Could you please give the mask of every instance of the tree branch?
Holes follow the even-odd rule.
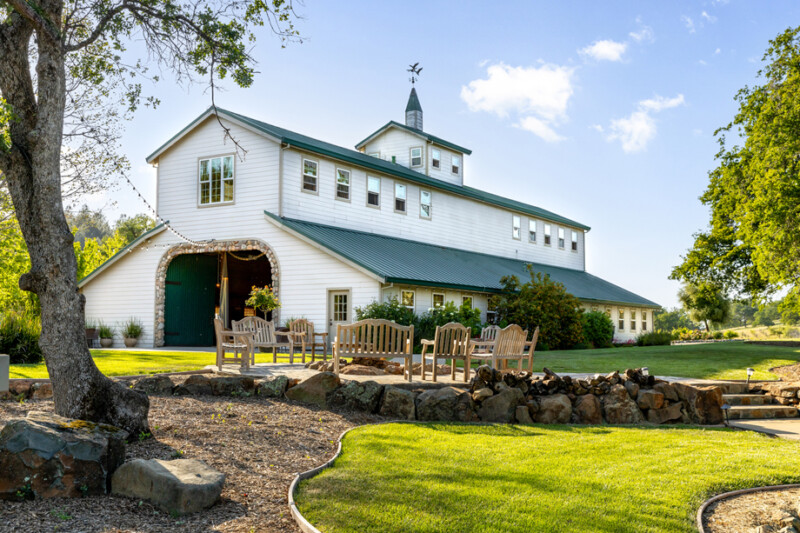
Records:
[[[103,33],[108,25],[114,17],[126,10],[130,9],[131,5],[125,0],[123,3],[111,9],[102,17],[98,21],[92,33],[85,39],[83,41],[65,46],[65,50],[68,52],[72,52],[83,48],[90,45],[98,39]]]
[[[41,13],[35,9],[31,4],[26,1],[20,0],[5,0],[13,9],[30,22],[37,31],[47,35],[54,41],[60,41],[60,35],[56,25],[55,25]]]

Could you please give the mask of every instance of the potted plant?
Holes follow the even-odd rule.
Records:
[[[124,340],[125,346],[130,348],[136,346],[139,338],[143,332],[143,326],[141,322],[133,316],[127,320],[123,326],[122,333]]]
[[[115,332],[113,327],[106,325],[101,322],[99,325],[98,330],[100,341],[101,347],[106,348],[110,348],[113,344],[113,337]]]
[[[279,301],[272,291],[272,289],[268,286],[261,287],[253,286],[251,290],[250,296],[245,302],[247,306],[252,307],[263,312],[265,320],[267,317],[267,313],[281,306]]]
[[[87,319],[85,323],[85,335],[87,343],[90,348],[94,346],[94,342],[97,338],[97,329],[96,324],[92,321]]]

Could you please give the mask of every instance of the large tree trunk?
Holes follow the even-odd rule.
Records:
[[[27,48],[35,28],[30,21],[14,12],[0,32],[0,90],[16,117],[11,126],[12,147],[10,152],[0,155],[0,169],[6,176],[15,211],[31,258],[32,269],[20,279],[20,287],[38,295],[41,306],[42,332],[40,344],[52,383],[56,413],[64,416],[112,424],[134,433],[148,431],[149,402],[146,396],[114,382],[100,373],[89,352],[85,338],[84,298],[77,289],[77,265],[73,249],[73,238],[64,216],[61,195],[60,156],[64,109],[65,87],[64,54],[60,40],[37,28],[38,59],[36,67],[38,86],[34,94]],[[38,3],[50,21],[61,21],[62,2],[51,0]]]

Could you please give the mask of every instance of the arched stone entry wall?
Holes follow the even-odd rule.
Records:
[[[236,240],[234,241],[217,241],[202,245],[196,245],[185,243],[176,245],[167,250],[160,260],[156,273],[156,282],[154,334],[154,344],[158,347],[164,346],[165,309],[166,295],[165,286],[167,270],[172,259],[180,254],[214,253],[256,250],[264,253],[270,264],[272,276],[272,287],[276,297],[280,298],[280,290],[279,286],[280,272],[277,258],[273,250],[264,242],[257,240]],[[280,308],[273,310],[273,320],[280,325]]]

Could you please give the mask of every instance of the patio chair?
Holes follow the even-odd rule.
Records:
[[[324,361],[327,361],[327,332],[315,332],[314,328],[314,324],[306,319],[297,319],[288,324],[289,330],[295,333],[302,334],[301,341],[303,354],[305,354],[308,346],[311,350],[312,363],[315,360],[316,350],[320,349],[323,355]]]
[[[249,370],[250,362],[251,357],[254,351],[253,342],[253,337],[252,332],[225,330],[221,319],[217,315],[214,319],[214,325],[216,337],[216,363],[218,370],[222,371],[222,365],[226,363],[239,363],[243,371]],[[232,351],[234,355],[229,358],[226,354],[227,351]]]
[[[522,369],[522,364],[525,356],[524,352],[527,345],[527,330],[523,330],[518,324],[512,324],[498,331],[495,341],[489,345],[486,353],[472,353],[470,358],[485,361],[491,361],[491,366],[496,369],[500,370],[498,363],[502,362],[504,369],[506,369],[508,360],[518,360],[518,369]]]
[[[470,351],[471,353],[470,339],[471,329],[459,323],[452,322],[442,326],[437,326],[434,340],[422,340],[422,362],[421,379],[425,381],[425,368],[426,358],[430,357],[432,361],[432,381],[437,382],[437,370],[436,363],[437,359],[451,359],[451,379],[455,381],[455,360],[464,360],[464,382],[468,382],[471,366]],[[428,347],[432,350],[430,356],[426,355]]]
[[[480,337],[480,340],[485,341],[495,341],[498,332],[502,329],[496,325],[491,325],[482,329]]]
[[[279,339],[272,322],[259,317],[251,316],[238,321],[232,321],[232,329],[236,332],[248,332],[253,336],[252,347],[267,350],[271,349],[273,357],[273,363],[277,362],[277,350],[280,348],[287,348],[289,353],[290,363],[293,364],[295,338],[302,338],[303,335],[289,331],[281,332],[280,336],[285,336],[286,340]],[[255,355],[253,350],[251,357],[252,364],[255,364]],[[305,362],[305,353],[302,357],[303,364]]]

